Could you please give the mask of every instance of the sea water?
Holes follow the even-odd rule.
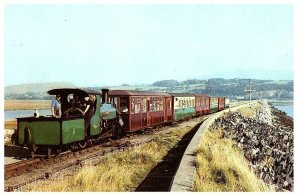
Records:
[[[286,112],[287,115],[291,117],[294,117],[293,110],[293,105],[274,105],[274,107],[284,112]]]
[[[9,111],[4,111],[4,120],[15,120],[16,118],[25,117],[30,117],[34,116],[34,114],[35,110],[7,110]],[[49,109],[47,110],[38,110],[40,116],[42,116],[51,115],[51,111]]]

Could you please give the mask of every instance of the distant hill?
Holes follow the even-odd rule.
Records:
[[[41,83],[27,84],[13,85],[5,87],[4,91],[5,97],[5,99],[47,99],[48,95],[47,96],[47,91],[51,89],[58,88],[73,88],[78,87],[73,84],[69,82],[56,82],[52,83]]]
[[[170,92],[189,93],[202,93],[207,94],[211,96],[224,96],[229,97],[233,99],[248,99],[249,95],[245,91],[246,86],[249,85],[249,81],[251,81],[252,87],[256,90],[252,94],[252,98],[257,99],[262,98],[273,99],[292,100],[294,95],[293,90],[293,80],[270,80],[248,79],[241,79],[237,78],[231,79],[216,78],[212,78],[207,80],[201,80],[195,79],[182,81],[172,80],[166,80],[158,81],[152,84],[154,90]]]
[[[168,87],[175,86],[179,85],[179,82],[176,80],[161,80],[163,81],[158,81],[152,84],[153,86]]]
[[[13,85],[5,87],[4,92],[5,94],[16,93],[21,94],[31,92],[37,93],[41,92],[45,92],[51,89],[56,88],[72,88],[77,87],[73,84],[68,82],[55,82],[53,83],[39,83],[27,84]]]

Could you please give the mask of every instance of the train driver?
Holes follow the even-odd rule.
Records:
[[[60,118],[61,116],[61,105],[60,101],[61,97],[60,95],[56,95],[56,98],[52,101],[51,108],[52,116],[56,118]]]
[[[84,117],[84,123],[85,131],[85,135],[87,136],[89,124],[90,124],[90,121],[94,113],[93,101],[89,96],[85,96],[85,104],[84,104],[86,107],[83,113]]]

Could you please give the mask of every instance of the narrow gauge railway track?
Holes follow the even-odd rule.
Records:
[[[31,160],[26,160],[5,165],[4,169],[5,173],[5,179],[9,179],[7,178],[13,177],[19,174],[20,173],[25,172],[32,169],[32,168],[36,168],[40,161],[39,159],[29,159]]]
[[[153,139],[149,137],[148,138],[140,139],[139,138],[140,142],[134,142],[135,136],[130,136],[130,138],[124,138],[107,142],[100,145],[94,146],[84,149],[73,152],[62,154],[50,159],[33,159],[27,160],[5,165],[5,185],[4,190],[7,192],[18,190],[22,187],[30,183],[43,179],[47,179],[51,175],[55,173],[74,166],[82,167],[85,161],[101,157],[113,152],[126,150],[134,146],[138,146]]]

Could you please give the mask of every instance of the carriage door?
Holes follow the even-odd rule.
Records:
[[[171,102],[171,98],[165,98],[164,101],[165,99],[164,103],[165,101],[164,106],[164,122],[167,121],[172,120],[172,113]]]
[[[146,107],[147,117],[147,126],[151,126],[151,119],[150,104],[150,97],[145,98],[147,99],[146,103],[147,102],[146,106],[147,108]]]

